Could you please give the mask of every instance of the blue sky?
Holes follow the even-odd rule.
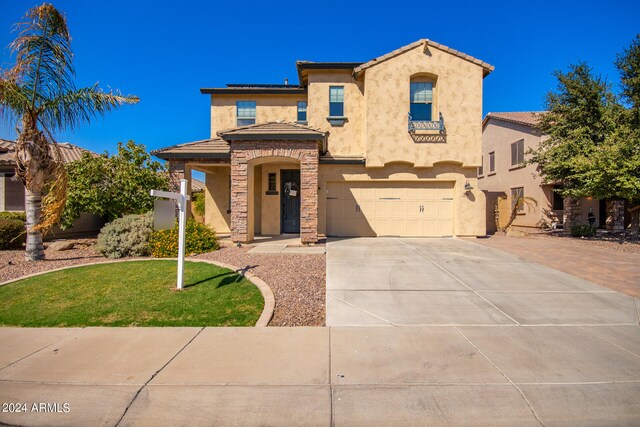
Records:
[[[484,112],[542,110],[545,92],[556,86],[551,73],[579,60],[587,61],[597,72],[617,83],[618,75],[612,63],[617,55],[640,30],[640,2],[636,0],[599,2],[583,1],[493,2],[489,1],[387,2],[324,1],[320,2],[184,1],[177,2],[136,0],[57,0],[52,3],[66,14],[73,41],[78,86],[90,85],[98,81],[103,88],[117,88],[125,93],[139,95],[140,104],[125,107],[78,128],[58,135],[58,141],[68,141],[97,152],[114,151],[117,142],[132,139],[151,149],[209,137],[209,97],[198,92],[201,87],[218,87],[228,83],[280,83],[287,77],[292,84],[297,82],[296,59],[320,61],[366,61],[421,38],[429,38],[486,61],[497,68],[484,81]],[[0,0],[0,65],[5,69],[13,63],[6,47],[15,36],[9,29],[36,2],[19,0]],[[0,138],[15,138],[14,125],[0,124]]]

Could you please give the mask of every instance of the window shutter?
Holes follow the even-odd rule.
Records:
[[[513,166],[518,164],[517,157],[518,159],[517,147],[518,143],[517,142],[511,144],[511,165]]]
[[[518,140],[518,164],[520,164],[524,163],[524,140],[520,140],[519,142]]]

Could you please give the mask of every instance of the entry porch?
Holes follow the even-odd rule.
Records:
[[[318,242],[318,170],[319,156],[326,145],[326,134],[301,125],[289,123],[267,123],[242,127],[218,133],[218,138],[179,145],[156,151],[154,155],[168,161],[171,183],[175,188],[181,179],[188,179],[189,185],[192,171],[199,171],[205,174],[205,223],[213,228],[220,234],[230,234],[233,242],[244,243],[252,242],[257,235],[270,236],[285,234],[299,234],[301,243],[312,244]]]

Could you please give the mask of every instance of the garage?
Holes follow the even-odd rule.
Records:
[[[396,236],[437,237],[453,235],[453,194],[454,182],[414,181],[347,181],[345,182],[328,182],[327,187],[327,235],[332,236]]]

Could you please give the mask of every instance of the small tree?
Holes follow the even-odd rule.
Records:
[[[106,93],[96,86],[77,89],[73,80],[75,73],[72,61],[73,56],[65,17],[50,4],[45,3],[30,9],[16,27],[17,37],[10,46],[15,58],[15,64],[11,69],[0,72],[0,115],[15,120],[18,130],[16,153],[17,174],[25,186],[26,199],[27,233],[25,259],[30,260],[44,259],[43,233],[58,222],[65,204],[67,178],[59,150],[51,135],[56,131],[73,127],[125,104],[139,102],[136,96],[123,96],[116,92]]]
[[[69,179],[67,204],[62,218],[62,228],[70,227],[82,212],[94,213],[110,221],[128,214],[141,214],[153,209],[153,198],[149,195],[152,189],[168,189],[169,185],[168,176],[162,164],[152,159],[143,146],[130,141],[125,145],[118,142],[117,153],[110,157],[106,154],[98,157],[85,153],[81,159],[67,165],[67,172]]]
[[[534,198],[521,196],[517,196],[511,203],[511,209],[509,219],[507,223],[504,227],[500,227],[500,225],[497,221],[496,226],[500,231],[505,232],[510,228],[515,220],[520,209],[526,206],[537,206],[537,202]],[[500,200],[507,200],[506,196],[501,196],[497,202],[499,207]]]
[[[591,196],[599,199],[624,200],[632,201],[640,196],[640,117],[637,106],[640,92],[639,74],[640,58],[640,40],[637,36],[631,47],[618,57],[616,64],[621,71],[623,94],[632,105],[631,109],[625,108],[613,93],[609,84],[594,74],[586,64],[571,65],[568,73],[555,72],[558,82],[557,91],[547,94],[547,105],[549,112],[541,117],[539,128],[550,137],[542,142],[538,149],[532,151],[530,161],[538,163],[546,180],[550,182],[561,182],[564,186],[559,192],[563,197],[575,198]]]

